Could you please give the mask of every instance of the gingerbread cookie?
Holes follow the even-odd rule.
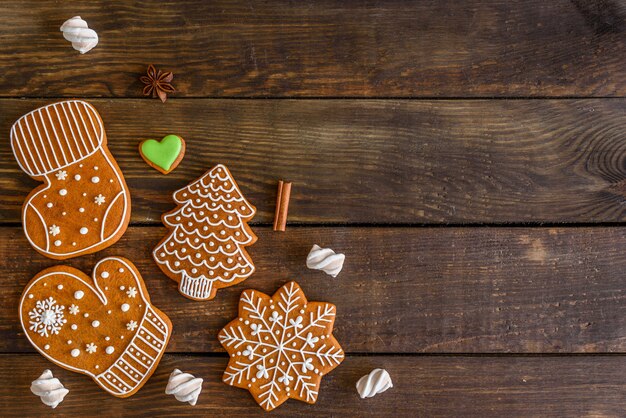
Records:
[[[130,218],[130,195],[121,171],[107,148],[107,140],[102,120],[94,107],[84,101],[68,100],[39,108],[21,117],[11,128],[11,143],[14,155],[21,169],[33,178],[44,183],[33,190],[24,203],[22,213],[23,226],[27,239],[38,252],[53,259],[65,259],[95,252],[114,244],[124,233]]]
[[[308,301],[297,283],[289,282],[279,289],[272,297],[253,290],[243,291],[239,304],[239,317],[228,324],[218,335],[219,340],[231,357],[222,381],[233,386],[248,389],[259,405],[269,412],[290,398],[313,404],[317,399],[321,378],[340,364],[344,358],[344,352],[332,334],[336,310],[333,304]]]
[[[119,257],[111,257],[101,260],[94,268],[91,279],[80,271],[68,266],[58,266],[46,269],[36,275],[26,287],[21,298],[19,311],[21,323],[27,338],[42,355],[54,363],[66,369],[90,376],[95,382],[112,395],[122,398],[130,396],[137,392],[153,373],[165,350],[171,334],[172,324],[165,314],[152,305],[143,281],[135,266],[129,260]]]
[[[251,245],[258,239],[247,224],[256,213],[256,209],[243,196],[228,169],[222,165],[218,165],[186,187],[175,192],[173,196],[178,205],[176,209],[163,215],[161,220],[172,231],[154,249],[153,256],[158,265],[167,276],[179,283],[179,292],[184,296],[194,300],[208,300],[215,297],[217,289],[234,285],[244,280],[252,274],[255,268],[250,257],[244,247]]]
[[[154,168],[163,174],[167,174],[174,170],[183,159],[185,151],[185,144],[184,139],[176,135],[167,135],[160,141],[149,139],[141,142],[139,146],[139,151],[141,156],[147,164]]]

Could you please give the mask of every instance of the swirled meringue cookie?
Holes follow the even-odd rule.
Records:
[[[369,398],[374,396],[387,390],[393,386],[389,373],[383,369],[374,369],[368,374],[359,379],[356,385],[356,387],[361,399]]]
[[[73,48],[83,54],[94,48],[98,43],[98,35],[93,29],[89,29],[86,21],[79,16],[75,16],[70,19],[66,20],[60,28],[63,33],[64,38],[72,43]]]
[[[39,378],[33,381],[30,388],[32,393],[40,397],[42,402],[46,405],[55,408],[62,402],[64,398],[69,392],[69,390],[65,388],[58,378],[54,378],[52,372],[48,369],[43,372]]]
[[[184,373],[178,369],[175,369],[171,374],[166,388],[165,393],[169,395],[174,395],[177,400],[181,402],[186,402],[193,406],[197,404],[198,397],[202,389],[203,379],[194,377],[194,376],[188,373]]]
[[[326,248],[322,248],[318,245],[314,245],[307,257],[306,264],[308,268],[312,269],[321,270],[332,277],[336,277],[342,269],[345,258],[345,255],[340,253],[335,253],[332,249]]]

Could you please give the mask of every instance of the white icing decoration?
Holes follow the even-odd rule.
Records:
[[[175,369],[170,375],[167,386],[164,392],[169,395],[174,395],[177,400],[184,403],[186,402],[193,406],[197,404],[198,397],[201,392],[202,388],[203,379],[197,378],[190,374],[181,372],[179,369]]]
[[[345,258],[345,255],[340,253],[335,253],[332,249],[326,248],[322,248],[317,245],[313,245],[313,246],[307,257],[306,264],[309,269],[321,270],[332,277],[336,277],[342,269]]]
[[[374,369],[368,374],[360,378],[356,384],[357,390],[361,399],[369,398],[374,396],[387,390],[393,386],[389,373],[383,369]]]
[[[61,240],[55,240],[54,243],[54,245],[58,247],[59,246],[62,244]]]
[[[80,231],[80,234],[84,235],[88,233],[88,228],[84,227],[81,227],[79,233]]]
[[[67,176],[67,172],[62,170],[59,170],[55,175],[58,180],[65,180]]]
[[[51,296],[49,298],[36,302],[36,306],[29,313],[30,320],[29,322],[30,326],[29,329],[47,338],[48,337],[53,334],[58,334],[62,327],[67,321],[64,317],[63,312],[65,308],[63,305],[59,305]]]
[[[81,290],[79,290],[74,293],[74,298],[79,300],[83,298],[84,294],[85,293]]]
[[[105,203],[105,195],[104,197],[101,193],[94,198],[94,203],[95,203],[99,206]]]
[[[260,380],[259,404],[266,410],[274,409],[280,393],[288,387],[299,393],[303,400],[312,403],[317,399],[318,385],[310,382],[314,372],[313,360],[318,364],[326,366],[336,366],[343,360],[344,354],[341,348],[328,344],[313,336],[312,331],[326,327],[334,321],[335,309],[333,305],[322,303],[303,315],[295,318],[289,318],[290,314],[298,309],[307,309],[297,284],[291,282],[280,288],[276,295],[279,301],[276,305],[271,298],[268,304],[267,296],[251,290],[244,291],[239,302],[239,310],[247,315],[248,325],[241,325],[243,318],[232,322],[221,330],[218,337],[223,347],[231,354],[240,347],[244,350],[237,352],[240,357],[230,362],[224,373],[224,382],[232,385],[248,378],[254,383],[255,379]],[[276,319],[269,322],[269,318]]]
[[[75,324],[72,324],[71,327],[72,330],[75,330],[79,327]]]
[[[127,330],[132,331],[134,331],[138,326],[137,322],[133,320],[130,321],[130,322],[126,324],[126,326]]]
[[[63,285],[62,284],[58,284],[60,285],[57,285],[57,289],[62,290],[63,289]]]
[[[59,193],[62,197],[63,196],[67,195],[67,190],[65,189],[61,189],[60,191],[59,189]]]
[[[78,181],[82,178],[81,177],[80,174],[76,174],[74,177],[75,180]]]
[[[127,292],[126,293],[128,297],[133,298],[137,295],[137,289],[134,287],[129,287]]]
[[[105,350],[106,354],[112,354],[115,350],[116,349],[112,346],[107,346]]]
[[[91,178],[91,182],[95,184],[95,183],[99,183],[100,180],[99,177],[95,176]]]
[[[97,347],[94,343],[90,343],[88,344],[87,344],[85,349],[87,353],[92,354],[96,352],[97,351]]]
[[[53,225],[49,227],[49,234],[53,236],[55,236],[59,234],[60,232],[60,227],[54,224]]]
[[[73,315],[77,315],[75,314],[79,313],[79,307],[73,304],[72,304],[69,309],[69,313]]]
[[[84,208],[80,207],[79,210],[79,212],[83,213],[85,210]]]
[[[109,273],[107,271],[103,271],[101,274],[101,277],[105,279],[109,277]]]
[[[52,208],[53,207],[53,203],[49,202],[45,205],[49,208]]]
[[[121,308],[122,312],[126,312],[130,309],[130,305],[126,303],[125,303],[121,305]]]
[[[98,35],[94,30],[89,28],[87,22],[79,16],[75,16],[65,21],[60,28],[64,38],[72,43],[73,48],[83,54],[94,48],[98,43]]]
[[[47,343],[44,347],[45,350],[48,350],[50,347],[49,343],[48,345]]]
[[[72,358],[73,356],[74,358],[79,356],[80,354],[80,350],[78,349],[72,349],[70,354],[71,354]]]
[[[100,322],[97,320],[93,320],[91,326],[92,324],[92,327],[96,328],[100,326]]]
[[[69,392],[57,378],[54,378],[52,372],[49,370],[45,370],[40,376],[40,377],[32,382],[30,389],[33,394],[40,397],[42,402],[46,405],[54,409],[62,402],[64,398]]]

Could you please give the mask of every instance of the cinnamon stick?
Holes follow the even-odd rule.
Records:
[[[278,185],[277,201],[276,206],[274,222],[273,229],[275,231],[285,231],[286,227],[287,218],[288,210],[291,188],[292,183],[279,180]]]

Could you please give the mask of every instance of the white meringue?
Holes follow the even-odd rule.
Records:
[[[357,381],[356,387],[361,399],[372,397],[387,390],[393,386],[389,373],[383,369],[374,369],[369,374],[364,376]]]
[[[45,370],[38,379],[33,381],[30,388],[32,393],[40,397],[42,402],[46,405],[55,408],[62,402],[64,398],[69,392],[57,378],[54,378],[52,372],[49,370]]]
[[[326,248],[322,248],[318,245],[314,245],[307,257],[306,264],[308,268],[313,269],[321,270],[332,277],[336,277],[342,269],[345,258],[345,255],[340,253],[335,253],[332,249]]]
[[[182,372],[178,369],[174,369],[169,378],[165,393],[169,395],[174,395],[177,400],[181,402],[187,402],[192,406],[196,405],[200,393],[202,389],[203,378],[195,378],[192,374]]]
[[[98,34],[93,30],[88,28],[88,24],[80,16],[76,16],[64,22],[60,29],[63,33],[64,38],[72,43],[73,48],[83,54],[94,48],[98,43]]]

